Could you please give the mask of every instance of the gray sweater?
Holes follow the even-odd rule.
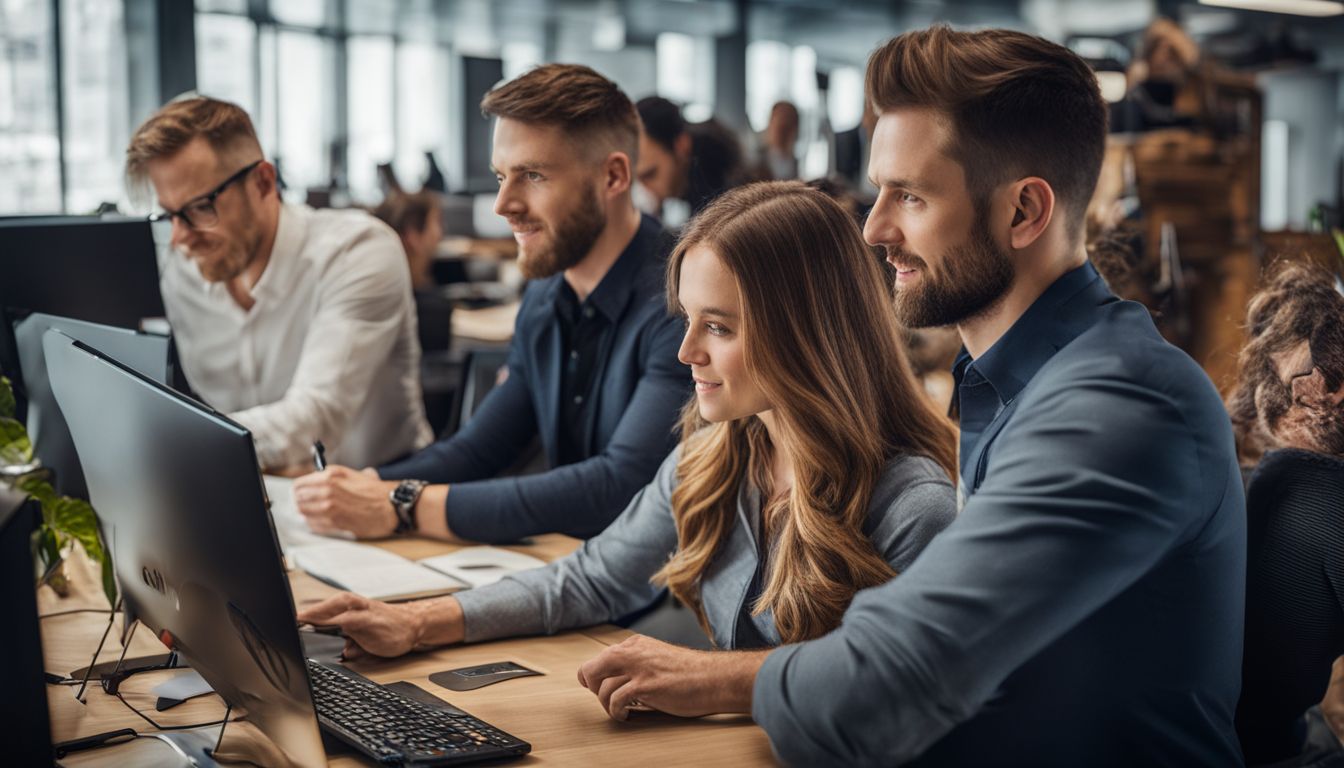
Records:
[[[514,575],[494,584],[457,594],[464,613],[466,642],[475,642],[510,636],[556,632],[611,621],[652,604],[662,591],[648,581],[677,549],[677,534],[669,500],[676,485],[676,467],[681,452],[680,446],[666,458],[653,481],[639,492],[617,520],[570,555],[539,569]],[[956,496],[945,472],[929,458],[902,455],[889,462],[873,493],[864,530],[878,552],[899,573],[911,565],[930,540],[954,520]],[[760,505],[757,491],[746,482],[738,495],[738,521],[701,579],[700,598],[717,647],[729,649],[754,644],[739,637],[739,619],[748,615],[759,586],[762,549],[758,542]],[[769,611],[749,618],[759,636],[772,646],[781,642]]]

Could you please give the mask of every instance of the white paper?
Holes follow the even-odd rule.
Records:
[[[446,574],[473,587],[478,587],[496,582],[510,574],[545,566],[545,562],[536,558],[509,550],[487,546],[480,546],[461,549],[455,552],[418,560],[419,564]]]
[[[421,566],[389,551],[370,545],[328,539],[320,543],[292,547],[288,553],[295,566],[314,576],[371,599],[381,599],[430,592],[447,592],[460,590],[466,587],[465,583],[441,573]]]
[[[337,539],[354,540],[354,535],[348,532],[341,531],[326,535],[316,533],[309,526],[306,520],[298,510],[293,498],[292,479],[269,475],[262,475],[271,506],[270,510],[282,551],[288,557],[294,547],[330,542],[333,538]]]

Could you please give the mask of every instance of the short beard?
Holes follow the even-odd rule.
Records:
[[[590,252],[595,242],[605,228],[607,221],[599,202],[596,189],[589,185],[580,196],[575,209],[556,225],[553,240],[549,249],[526,255],[518,261],[520,271],[526,279],[539,279],[549,277],[575,266]]]
[[[203,279],[211,283],[225,283],[233,280],[243,274],[247,269],[260,255],[257,251],[261,248],[262,235],[249,201],[243,203],[246,207],[241,220],[249,223],[250,229],[239,233],[223,250],[210,260],[193,259]]]
[[[931,273],[926,262],[916,255],[891,247],[886,248],[890,260],[915,266],[921,273],[915,285],[907,288],[896,287],[894,305],[899,321],[908,328],[925,328],[960,324],[988,313],[1001,302],[1014,281],[1015,271],[1010,256],[993,241],[985,215],[977,214],[977,221],[966,244],[949,248],[939,259],[939,275]]]
[[[196,260],[197,267],[203,279],[211,283],[218,283],[231,281],[243,273],[251,261],[249,257],[245,246],[237,246],[228,249],[211,260]]]

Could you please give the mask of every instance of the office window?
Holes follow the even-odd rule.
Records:
[[[348,107],[348,185],[353,199],[360,203],[373,204],[381,200],[376,173],[377,164],[392,161],[396,140],[394,125],[394,43],[391,37],[350,37],[347,43],[349,82]]]
[[[196,36],[197,90],[202,94],[236,103],[248,112],[255,122],[258,114],[257,73],[257,31],[255,23],[247,18],[233,15],[197,13],[195,24]]]
[[[501,48],[501,59],[503,63],[504,74],[505,80],[511,80],[521,75],[534,66],[543,63],[543,54],[542,47],[536,43],[525,41],[505,42]]]
[[[709,118],[712,114],[715,95],[715,60],[712,40],[678,33],[662,33],[657,36],[655,45],[656,57],[656,87],[658,95],[683,105],[683,113],[688,121],[698,122]]]
[[[0,213],[48,213],[61,211],[60,155],[57,128],[53,20],[49,0],[4,0],[0,5],[0,180]]]
[[[427,43],[404,43],[397,49],[396,82],[396,154],[394,169],[398,179],[405,189],[412,191],[419,189],[428,172],[425,152],[432,151],[440,168],[447,174],[446,162],[451,156],[452,149],[448,144],[451,97],[453,93],[449,53],[446,48]]]
[[[269,9],[275,20],[283,24],[317,28],[328,24],[331,20],[328,0],[284,0],[280,2],[269,2]]]
[[[750,42],[747,47],[746,58],[747,85],[746,90],[746,106],[748,118],[753,130],[762,132],[767,124],[771,108],[775,102],[790,97],[790,88],[793,83],[792,68],[792,51],[788,45],[777,41],[759,40]]]
[[[829,86],[826,105],[833,130],[837,133],[853,129],[861,123],[864,96],[863,73],[855,67],[838,67],[830,71]]]
[[[91,212],[104,202],[120,203],[126,199],[122,160],[129,137],[129,100],[128,69],[123,4],[120,0],[63,0],[61,4],[65,159],[66,163],[66,211],[73,213]]]
[[[239,15],[246,14],[248,10],[248,0],[195,0],[195,9],[199,12],[211,12],[230,13]]]
[[[277,123],[278,138],[275,154],[293,198],[302,199],[304,190],[310,187],[326,187],[330,181],[332,152],[335,135],[334,75],[336,67],[335,47],[331,40],[307,33],[282,30],[277,33],[276,73],[278,110]]]
[[[278,151],[278,113],[277,34],[274,25],[259,26],[257,40],[258,52],[256,60],[259,74],[257,80],[258,104],[254,122],[264,151],[268,157],[273,159]]]

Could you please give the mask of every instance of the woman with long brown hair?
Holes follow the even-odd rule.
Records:
[[[758,648],[811,639],[833,630],[856,592],[897,576],[954,516],[954,428],[934,411],[909,371],[892,305],[877,259],[846,212],[827,196],[799,182],[754,184],[725,193],[691,222],[668,261],[668,300],[688,321],[680,356],[696,380],[696,395],[683,414],[681,443],[617,521],[566,559],[504,581],[447,598],[393,606],[343,594],[300,614],[301,621],[340,625],[350,637],[347,652],[391,656],[440,644],[555,631],[614,620],[653,603],[664,586],[693,610],[718,649]],[[673,649],[677,685],[619,692],[628,677],[581,678],[616,718],[638,703],[684,716],[742,710],[742,703],[715,699],[715,681],[692,682],[696,651]]]

